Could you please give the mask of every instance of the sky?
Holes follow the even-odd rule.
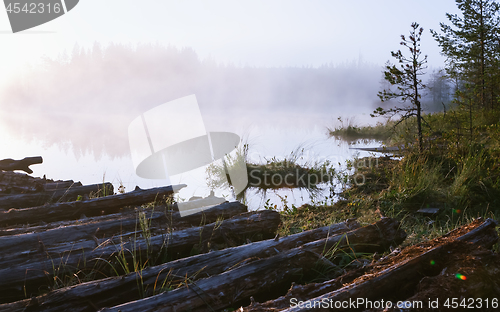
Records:
[[[2,48],[0,52],[0,78],[4,79],[27,63],[35,63],[43,56],[55,57],[65,52],[70,53],[75,43],[90,48],[95,41],[105,46],[111,43],[122,43],[134,45],[140,43],[154,43],[193,48],[201,58],[212,58],[217,62],[232,63],[238,66],[274,67],[293,66],[320,66],[324,64],[336,64],[361,60],[382,65],[391,58],[390,51],[399,49],[400,35],[408,33],[411,23],[416,21],[426,30],[422,40],[422,51],[429,56],[429,65],[436,67],[441,66],[443,59],[439,53],[439,48],[429,33],[429,29],[439,29],[439,22],[446,21],[445,12],[458,13],[454,0],[404,0],[363,0],[351,1],[329,0],[192,0],[162,1],[144,0],[138,1],[124,0],[83,0],[72,10],[63,16],[47,23],[20,33],[12,34],[6,12],[0,9],[0,40]]]

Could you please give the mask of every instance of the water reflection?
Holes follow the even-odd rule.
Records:
[[[84,184],[98,183],[104,180],[113,183],[116,190],[122,184],[127,192],[134,189],[136,185],[142,188],[147,188],[171,184],[188,184],[188,188],[182,189],[178,196],[182,200],[187,200],[192,197],[207,197],[213,189],[215,196],[233,199],[233,195],[228,188],[222,188],[212,189],[207,180],[207,167],[202,167],[192,171],[170,177],[170,181],[162,180],[151,180],[139,178],[135,173],[131,158],[126,156],[112,158],[104,153],[98,160],[91,152],[76,157],[71,147],[66,151],[56,146],[46,147],[39,141],[34,140],[29,143],[10,138],[3,135],[0,139],[15,148],[11,150],[0,150],[0,158],[21,158],[25,156],[41,155],[44,159],[44,164],[32,166],[34,176],[41,176],[45,174],[48,178],[80,181]],[[277,159],[284,159],[299,148],[301,153],[296,162],[303,165],[328,161],[337,169],[345,169],[345,161],[355,156],[363,157],[372,154],[368,152],[352,150],[350,144],[327,137],[324,127],[320,127],[321,121],[316,125],[299,126],[291,128],[284,125],[280,127],[275,124],[268,126],[261,125],[248,132],[246,136],[246,141],[249,145],[248,159],[254,163],[265,164],[268,160]],[[256,188],[250,188],[246,193],[246,200],[251,209],[261,208],[267,205],[277,205],[280,209],[286,201],[290,205],[298,206],[311,202],[311,193],[304,189],[291,189],[269,190],[265,193]],[[332,200],[338,199],[331,192],[329,184],[320,185],[321,191],[316,193],[315,201]],[[376,146],[378,142],[372,141],[354,146]],[[335,185],[335,191],[340,192],[340,185]]]

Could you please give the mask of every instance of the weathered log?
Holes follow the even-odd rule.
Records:
[[[237,201],[232,202],[225,202],[200,208],[198,212],[186,215],[182,214],[178,211],[167,210],[165,213],[167,225],[175,230],[192,226],[198,226],[209,223],[216,222],[220,218],[227,219],[239,214],[246,212],[248,212],[248,208],[244,205]],[[170,205],[167,209],[171,209]]]
[[[43,162],[43,160],[41,156],[37,156],[35,157],[25,157],[24,159],[18,160],[8,159],[0,160],[0,170],[7,171],[21,170],[26,172],[30,174],[34,172],[28,167],[31,165],[35,164],[39,164]]]
[[[58,203],[29,208],[17,209],[11,209],[7,211],[0,211],[0,226],[42,222],[48,222],[72,219],[77,219],[83,214],[89,216],[112,213],[126,206],[139,205],[161,199],[164,196],[168,196],[186,186],[184,185],[176,185],[143,190],[139,189],[128,193],[113,195],[82,201]]]
[[[146,298],[134,301],[113,307],[98,310],[102,312],[109,311],[131,312],[136,311],[166,311],[170,312],[181,311],[217,311],[248,297],[262,291],[269,291],[275,286],[301,275],[318,260],[318,255],[301,248],[295,248],[272,257],[261,259],[215,276],[199,280],[187,286]]]
[[[77,186],[66,188],[27,194],[21,194],[9,195],[0,197],[0,210],[4,209],[4,210],[12,208],[23,208],[40,206],[50,202],[67,201],[73,201],[77,200],[78,196],[87,196],[92,193],[101,193],[105,195],[113,194],[113,185],[108,182],[104,183],[82,186]]]
[[[65,189],[72,187],[82,186],[82,182],[75,182],[72,180],[68,180],[64,181],[61,181],[45,182],[44,186],[44,190],[48,191],[52,191],[56,190]]]
[[[119,213],[90,217],[85,217],[72,221],[67,220],[63,221],[53,222],[41,225],[17,227],[6,227],[0,230],[0,237],[18,235],[40,233],[59,228],[79,225],[83,226],[103,222],[110,222],[129,219],[136,220],[138,211],[144,212],[150,218],[157,216],[159,212],[163,212],[165,218],[156,219],[156,225],[162,228],[159,223],[164,222],[173,230],[177,230],[193,226],[198,226],[214,222],[219,218],[226,219],[248,211],[247,207],[238,202],[225,202],[218,205],[205,207],[204,206],[203,210],[195,214],[185,216],[181,216],[179,212],[172,210],[172,206],[159,205],[152,208],[143,208],[131,210],[120,211]],[[99,235],[104,234],[118,234],[124,230],[113,232],[113,227],[108,231],[104,231],[103,227],[99,226]]]
[[[133,273],[120,277],[113,277],[56,290],[42,296],[9,304],[0,305],[0,311],[16,311],[26,308],[26,311],[87,311],[121,304],[131,300],[136,300],[145,295],[152,295],[156,285],[168,279],[175,283],[188,277],[193,281],[200,278],[212,276],[222,273],[243,262],[247,259],[256,259],[269,257],[293,248],[300,246],[305,243],[347,232],[359,228],[359,224],[351,219],[345,222],[300,233],[277,239],[272,239],[198,255],[173,261],[160,265],[147,268],[138,273]],[[137,287],[139,278],[142,289]]]
[[[43,179],[35,177],[30,176],[26,174],[17,172],[3,171],[0,170],[0,196],[10,195],[11,194],[26,193],[39,192],[44,190],[43,184],[48,181]]]
[[[179,212],[165,211],[166,207],[163,205],[152,210],[136,211],[125,217],[115,216],[115,219],[98,222],[95,220],[82,224],[67,225],[57,228],[50,229],[42,232],[0,237],[0,262],[7,257],[11,258],[16,256],[17,253],[35,253],[39,250],[41,243],[46,248],[51,246],[68,242],[74,242],[82,240],[101,240],[109,238],[117,234],[130,233],[142,233],[141,229],[138,223],[138,213],[143,213],[149,224],[149,231],[156,232],[166,228],[175,229],[188,225],[201,225],[214,222],[219,218],[228,218],[242,213],[247,212],[247,207],[239,202],[232,202],[204,208],[205,210],[196,214],[190,215],[184,218],[180,216]]]
[[[316,308],[310,307],[305,303],[300,306],[296,305],[283,311],[291,312],[294,311],[329,311],[333,310],[326,307],[318,308],[318,304],[322,302],[349,302],[349,298],[362,298],[364,302],[371,301],[389,300],[394,299],[395,294],[404,292],[416,286],[425,272],[437,274],[443,269],[438,265],[434,266],[430,260],[435,260],[434,264],[439,263],[439,260],[446,255],[453,244],[464,242],[489,248],[497,241],[498,237],[495,229],[497,222],[491,219],[488,219],[483,222],[480,220],[471,225],[464,226],[462,230],[469,231],[469,232],[456,238],[451,237],[458,231],[449,233],[441,238],[442,242],[437,245],[431,244],[426,248],[422,248],[421,253],[403,261],[388,261],[388,265],[382,265],[380,269],[367,275],[352,283],[339,289],[314,297],[315,292],[309,293],[307,299],[310,306],[316,302]],[[366,305],[361,304],[348,307],[350,311],[358,311],[367,309]],[[325,290],[321,286],[317,288]],[[306,294],[301,294],[302,298]],[[293,295],[297,295],[296,291]]]
[[[204,226],[191,228],[162,235],[153,236],[149,238],[139,238],[127,240],[118,238],[114,240],[116,244],[107,244],[101,243],[98,247],[95,241],[86,241],[49,248],[42,248],[36,255],[25,255],[31,259],[24,261],[9,259],[0,263],[0,302],[7,302],[22,299],[25,293],[29,295],[37,293],[40,286],[45,285],[56,276],[64,274],[73,274],[83,269],[82,265],[95,270],[102,264],[101,270],[110,269],[108,260],[112,261],[118,256],[126,262],[132,264],[134,260],[143,259],[153,263],[156,262],[154,258],[164,253],[171,255],[182,249],[190,249],[196,244],[212,242],[231,235],[243,237],[257,233],[262,233],[268,236],[275,232],[280,222],[279,213],[272,211],[260,211],[258,212],[246,213],[221,222],[212,223]]]
[[[11,226],[0,228],[0,237],[7,236],[21,235],[25,234],[40,233],[50,230],[68,226],[72,226],[76,224],[80,224],[83,225],[93,223],[103,222],[121,219],[134,218],[136,213],[135,208],[134,210],[124,211],[117,213],[98,216],[90,217],[83,216],[77,220],[69,220],[47,223],[42,223],[38,225],[24,225],[20,227],[16,226]]]
[[[238,267],[222,274],[199,280],[184,287],[147,298],[130,302],[110,308],[105,308],[100,311],[119,311],[123,312],[132,311],[205,311],[209,309],[217,310],[225,308],[237,302],[259,293],[272,291],[274,287],[283,283],[289,283],[298,274],[304,273],[313,268],[313,264],[322,258],[320,254],[329,250],[332,246],[336,246],[337,253],[344,248],[352,249],[351,239],[355,241],[356,249],[383,251],[396,241],[400,243],[406,236],[399,228],[398,222],[387,217],[374,224],[360,229],[321,240],[308,243],[300,247],[289,250],[272,257],[255,261]]]
[[[8,195],[32,193],[46,191],[54,191],[60,189],[66,189],[72,187],[82,186],[81,182],[75,182],[72,180],[61,181],[61,180],[54,181],[49,179],[29,176],[29,175],[22,173],[7,171],[0,171],[0,196],[4,196]]]

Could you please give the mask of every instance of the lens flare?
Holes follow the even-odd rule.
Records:
[[[461,280],[466,280],[466,276],[463,275],[459,273],[458,273],[454,276],[457,276],[455,277]]]

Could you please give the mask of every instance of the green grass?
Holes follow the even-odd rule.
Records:
[[[333,127],[327,127],[327,130],[330,137],[334,137],[337,139],[352,143],[356,142],[360,140],[373,140],[386,141],[393,136],[393,127],[396,122],[389,121],[384,124],[379,122],[376,126],[364,126],[364,127],[356,125],[354,118],[348,118],[344,120],[340,117],[338,119],[339,123]]]
[[[266,191],[284,189],[304,189],[308,191],[312,197],[319,193],[320,189],[317,185],[325,183],[331,183],[336,174],[335,170],[330,162],[304,162],[303,159],[304,148],[300,147],[293,151],[287,156],[283,158],[274,157],[270,159],[264,159],[265,163],[253,163],[248,160],[248,145],[244,145],[242,149],[238,150],[235,156],[226,157],[225,163],[221,164],[213,163],[207,169],[207,183],[210,188],[226,188],[230,187],[226,172],[236,165],[246,167],[248,182],[246,188],[236,197],[244,201],[245,192],[250,189],[257,190],[265,195]]]

